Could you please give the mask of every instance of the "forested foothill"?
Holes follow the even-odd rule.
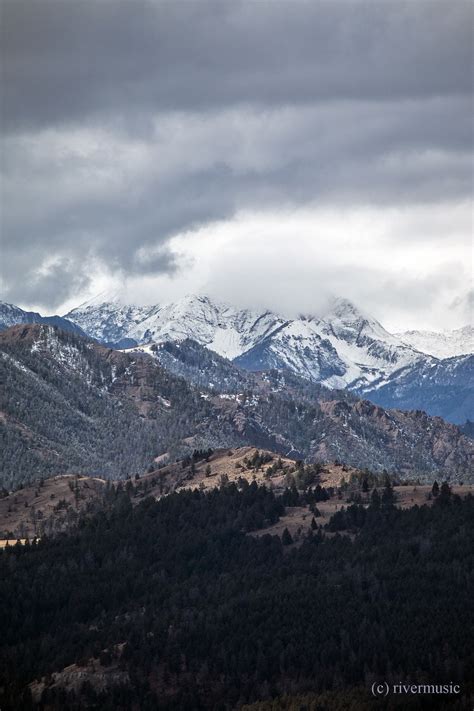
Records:
[[[474,497],[459,498],[444,484],[433,492],[432,506],[397,508],[391,483],[371,494],[369,507],[354,503],[322,531],[316,524],[297,542],[264,531],[285,514],[285,507],[326,498],[322,489],[299,492],[293,487],[279,497],[267,487],[241,480],[210,491],[186,490],[155,500],[149,497],[132,507],[129,491],[122,487],[109,490],[110,502],[102,511],[80,520],[75,531],[5,549],[0,555],[1,709],[232,709],[253,703],[255,711],[294,709],[420,709],[471,708],[474,691],[474,609],[471,601],[474,578]],[[370,685],[378,679],[389,682],[460,683],[463,697],[391,698],[384,707],[370,700]],[[350,526],[353,536],[345,535],[344,526]]]

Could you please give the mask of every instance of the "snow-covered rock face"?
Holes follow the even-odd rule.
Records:
[[[250,370],[284,369],[334,388],[359,387],[376,381],[382,383],[396,370],[427,358],[422,354],[385,330],[376,320],[358,310],[353,304],[344,299],[335,299],[322,317],[304,316],[289,321],[273,313],[239,309],[213,300],[206,296],[191,295],[173,303],[147,307],[124,305],[118,300],[108,301],[94,300],[70,312],[67,317],[76,322],[90,335],[105,343],[115,343],[128,339],[131,345],[183,340],[189,338]]]
[[[67,318],[77,324],[90,336],[103,343],[110,344],[119,343],[122,339],[127,338],[130,330],[149,316],[151,312],[160,307],[145,307],[121,304],[119,300],[103,300],[99,298],[86,302],[68,313]]]
[[[238,310],[228,305],[212,301],[207,296],[187,296],[179,301],[159,308],[142,321],[128,331],[127,336],[140,343],[151,342],[177,341],[190,338],[231,360],[243,353],[285,322],[270,312],[256,313],[246,310]]]
[[[333,378],[325,384],[334,387],[354,387],[377,380],[385,380],[392,372],[426,358],[413,348],[385,330],[379,322],[358,310],[354,305],[345,299],[335,299],[325,314],[320,319],[310,319],[311,328],[334,347],[346,367],[342,378]]]
[[[332,383],[343,377],[347,370],[347,364],[342,361],[337,351],[330,342],[319,335],[310,322],[299,319],[285,323],[276,329],[268,336],[236,358],[234,363],[246,369],[256,371],[275,369],[282,370],[287,370],[316,382]]]
[[[408,345],[426,354],[429,354],[438,358],[449,358],[455,356],[470,354],[474,352],[474,327],[470,325],[454,330],[447,330],[440,333],[432,331],[420,331],[416,330],[408,331],[396,334],[399,339]]]
[[[322,317],[303,316],[286,324],[264,341],[237,358],[235,363],[252,370],[260,370],[272,368],[286,369],[332,388],[355,388],[376,381],[383,382],[396,370],[427,358],[389,333],[374,319],[362,313],[352,304],[344,299],[335,299]]]
[[[6,302],[0,302],[0,325],[3,330],[15,325],[28,322],[26,314],[22,309]]]
[[[437,360],[423,361],[397,371],[381,387],[375,388],[369,386],[360,390],[359,394],[386,408],[414,409],[426,411],[428,414],[440,416],[449,421],[459,424],[474,419],[474,355],[463,355]]]

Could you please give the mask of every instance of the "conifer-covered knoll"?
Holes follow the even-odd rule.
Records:
[[[252,445],[311,462],[341,460],[351,465],[380,471],[385,469],[402,477],[470,481],[474,443],[455,426],[421,412],[386,410],[346,392],[331,391],[293,375],[273,371],[257,374],[243,373],[227,361],[222,381],[205,387],[195,380],[188,382],[168,362],[163,363],[147,353],[114,351],[91,340],[47,325],[18,325],[0,334],[0,376],[1,380],[0,421],[1,445],[0,486],[10,489],[46,476],[79,473],[115,479],[149,470],[157,456],[166,454],[171,461],[195,449]],[[200,354],[194,345],[192,369],[196,375]],[[217,359],[212,367],[220,369]]]
[[[256,537],[247,534],[278,519],[286,501],[264,488],[240,482],[210,492],[186,491],[155,501],[147,499],[134,508],[123,490],[108,509],[81,523],[76,532],[26,546],[14,546],[0,554],[0,666],[2,677],[0,703],[3,709],[29,709],[29,688],[48,709],[227,709],[285,694],[338,692],[348,699],[353,688],[370,690],[373,680],[460,683],[465,704],[472,702],[474,672],[472,587],[474,566],[474,497],[457,498],[445,486],[432,506],[397,510],[385,496],[365,508],[353,506],[350,523],[360,531],[355,537],[311,534],[299,544],[267,535]],[[450,709],[452,698],[432,699],[429,708]]]

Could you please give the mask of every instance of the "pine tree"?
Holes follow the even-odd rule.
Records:
[[[282,535],[282,544],[286,546],[292,544],[293,540],[288,528],[285,528]]]
[[[438,498],[437,500],[439,504],[445,505],[449,503],[450,503],[451,497],[451,489],[447,482],[443,482],[440,489],[440,493]]]
[[[387,479],[382,495],[382,504],[387,507],[393,505],[395,497],[394,496],[393,488],[389,479]]]
[[[374,489],[371,496],[371,507],[377,509],[381,508],[380,507],[380,496],[376,488],[374,488]]]
[[[435,480],[432,487],[432,493],[433,497],[437,497],[439,494],[439,486],[436,480]]]

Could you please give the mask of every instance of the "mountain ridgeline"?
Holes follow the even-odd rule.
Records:
[[[37,312],[29,311],[25,311],[17,306],[0,301],[0,332],[15,325],[24,324],[41,323],[59,327],[63,330],[80,335],[86,335],[86,332],[78,325],[66,318],[57,315],[53,316],[43,316]]]
[[[150,354],[138,348],[123,352],[108,348],[93,340],[41,324],[15,326],[0,334],[1,419],[2,454],[0,486],[11,488],[55,474],[82,473],[116,479],[155,467],[155,458],[166,453],[171,460],[197,448],[229,447],[249,444],[310,461],[344,461],[355,466],[394,472],[403,478],[431,479],[435,476],[468,481],[471,474],[474,443],[455,426],[421,412],[387,411],[346,391],[331,390],[288,372],[274,371],[250,374],[192,340],[152,347]]]

